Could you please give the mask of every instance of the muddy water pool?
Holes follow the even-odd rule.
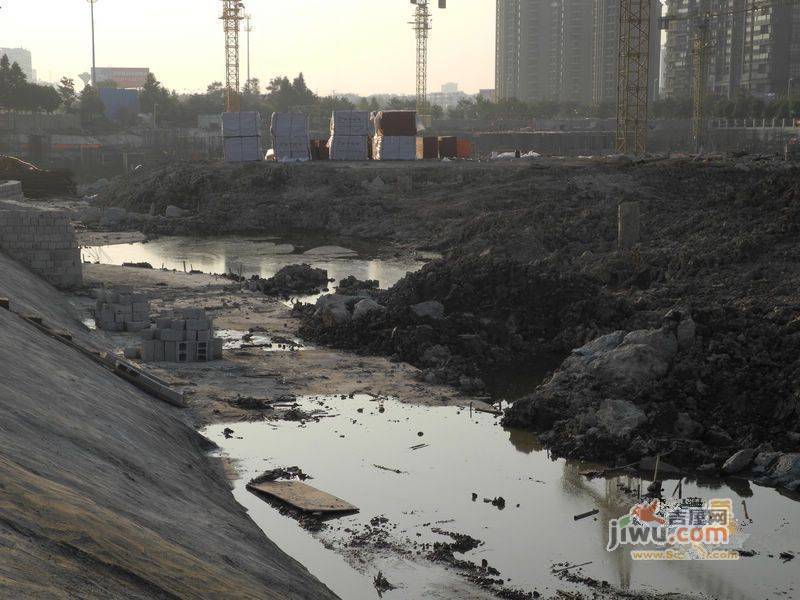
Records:
[[[199,238],[183,236],[168,236],[145,242],[99,246],[89,246],[82,249],[83,260],[105,264],[149,263],[156,269],[162,268],[181,271],[194,269],[208,273],[234,273],[249,277],[255,274],[268,279],[286,265],[304,263],[327,270],[329,277],[336,280],[330,284],[331,291],[339,280],[351,275],[361,279],[375,279],[384,288],[391,286],[409,272],[419,270],[424,263],[413,258],[376,258],[378,248],[361,244],[351,244],[355,249],[327,243],[322,239],[302,237],[292,238],[229,236],[225,237]]]
[[[581,568],[581,574],[633,591],[666,593],[680,592],[734,600],[800,597],[800,570],[796,561],[783,562],[778,553],[800,551],[800,503],[773,490],[750,485],[741,479],[707,484],[684,481],[684,497],[731,498],[737,518],[746,522],[744,547],[757,553],[734,562],[708,561],[639,562],[631,560],[629,547],[607,552],[608,520],[627,514],[636,497],[625,490],[639,485],[628,476],[588,480],[580,473],[587,465],[550,459],[529,433],[501,429],[495,416],[454,407],[419,407],[366,395],[299,398],[298,402],[304,411],[321,410],[326,416],[317,421],[218,424],[203,430],[235,463],[242,477],[235,482],[234,495],[269,537],[344,598],[375,598],[372,579],[379,569],[398,589],[384,593],[385,598],[468,597],[457,574],[415,553],[420,543],[450,540],[432,529],[465,533],[485,543],[459,557],[480,564],[483,559],[500,571],[508,587],[549,595],[577,586],[559,579],[550,572],[555,563],[591,563]],[[310,484],[361,507],[359,513],[330,521],[324,530],[312,534],[244,487],[247,481],[267,469],[296,465],[311,476]],[[374,517],[386,517],[389,545],[410,550],[407,555],[391,550],[366,550],[352,546],[352,531],[363,531]],[[597,508],[598,515],[576,521],[573,516]],[[507,502],[502,510],[486,501],[500,496]],[[222,435],[226,426],[235,430],[231,440]],[[742,500],[752,522],[742,518]],[[670,493],[676,482],[664,485]],[[375,464],[402,472],[386,471]]]

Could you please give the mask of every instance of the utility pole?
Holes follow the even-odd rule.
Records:
[[[248,88],[251,81],[250,58],[250,34],[253,30],[251,23],[251,14],[245,14],[245,18],[246,24],[245,30],[247,34],[246,38],[247,50],[247,75],[246,84]]]
[[[96,64],[95,41],[95,30],[94,9],[94,5],[98,0],[86,0],[90,3],[91,25],[92,51],[92,65],[91,78],[92,86],[96,88],[97,87],[96,76]]]
[[[616,145],[616,153],[640,155],[645,152],[648,121],[649,69],[650,55],[650,0],[620,0],[617,91]]]

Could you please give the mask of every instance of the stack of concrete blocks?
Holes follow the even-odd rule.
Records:
[[[73,288],[82,284],[82,270],[81,255],[68,210],[29,205],[23,202],[12,200],[0,200],[0,250],[56,287]]]
[[[368,160],[368,137],[370,133],[370,121],[368,111],[350,110],[333,111],[330,127],[331,135],[328,142],[330,160],[364,161]]]
[[[132,286],[118,286],[113,289],[101,289],[95,290],[96,302],[95,321],[98,328],[107,331],[120,331],[138,332],[150,328],[150,309],[149,300],[146,294],[134,292]]]
[[[272,114],[271,131],[273,139],[273,148],[276,160],[280,162],[303,161],[310,161],[309,121],[308,116],[302,113],[291,112],[281,113],[277,112]]]
[[[208,318],[203,309],[184,309],[175,315],[155,319],[155,328],[144,330],[140,356],[144,362],[203,362],[222,359],[223,339],[214,337],[212,318]]]
[[[261,122],[260,113],[253,111],[246,112],[231,112],[222,114],[222,124],[224,143],[225,158],[228,163],[255,162],[263,160],[261,141]]]
[[[378,160],[417,160],[417,118],[416,111],[379,111],[372,114],[375,132],[373,144],[373,159]]]

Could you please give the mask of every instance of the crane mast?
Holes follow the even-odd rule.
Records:
[[[240,23],[243,19],[244,4],[237,0],[222,0],[223,10],[221,18],[225,35],[226,73],[226,112],[237,112],[241,110],[240,93],[240,79],[239,60],[240,50],[239,41]]]

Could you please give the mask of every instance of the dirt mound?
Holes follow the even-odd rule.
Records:
[[[673,323],[675,312],[669,314],[660,329],[610,334],[574,351],[550,379],[533,394],[516,402],[503,419],[505,425],[528,428],[543,434],[541,439],[560,457],[600,459],[615,464],[627,464],[659,453],[676,466],[717,470],[739,448],[788,452],[796,449],[800,427],[800,310],[764,312],[727,305],[716,305],[687,311]]]
[[[254,276],[250,282],[251,287],[268,295],[287,297],[296,294],[313,294],[325,290],[330,280],[326,270],[312,267],[306,263],[301,264],[289,265],[282,268],[272,277],[265,279]]]
[[[537,355],[568,351],[576,344],[624,321],[630,310],[625,304],[603,293],[595,282],[584,276],[565,276],[544,266],[487,257],[468,258],[430,262],[419,272],[408,275],[389,290],[377,293],[373,299],[362,296],[334,296],[323,298],[315,305],[299,309],[305,319],[300,333],[319,342],[367,353],[385,354],[421,367],[427,381],[452,383],[468,391],[483,388],[483,377],[514,365],[522,365]]]

